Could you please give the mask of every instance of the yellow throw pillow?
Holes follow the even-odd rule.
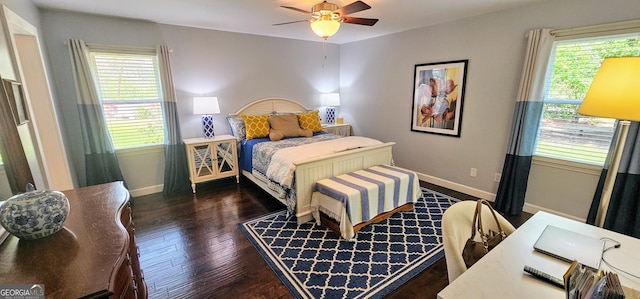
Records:
[[[318,132],[322,131],[322,128],[318,111],[319,110],[315,110],[310,112],[302,114],[297,114],[301,129],[310,130],[315,133]]]
[[[246,129],[246,141],[251,139],[267,137],[269,134],[269,128],[270,130],[268,119],[268,115],[259,115],[251,116],[243,115],[242,118],[244,120]]]

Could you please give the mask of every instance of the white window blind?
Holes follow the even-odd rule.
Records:
[[[161,101],[162,101],[157,55],[102,52],[91,52],[90,57],[94,67],[97,87],[107,125],[115,148],[118,149],[158,144],[162,144],[164,140],[164,126]]]
[[[636,56],[640,55],[640,33],[630,34],[601,37],[565,40],[555,42],[553,48],[545,83],[545,94],[543,115],[535,155],[603,166],[615,128],[616,120],[584,116],[576,113],[604,57]]]

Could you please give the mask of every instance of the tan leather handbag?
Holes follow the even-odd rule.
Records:
[[[487,253],[508,236],[501,227],[495,212],[489,202],[482,199],[477,201],[477,203],[472,223],[471,236],[467,241],[463,249],[462,254],[463,259],[467,268],[471,267],[474,264]],[[488,206],[498,227],[498,232],[491,230],[485,233],[484,228],[483,230],[481,215],[483,205]],[[478,232],[481,239],[481,241],[475,241],[476,230]]]

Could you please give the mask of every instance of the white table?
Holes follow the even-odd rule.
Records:
[[[638,239],[544,212],[538,212],[495,248],[473,266],[466,271],[438,294],[438,299],[467,298],[565,298],[565,294],[563,289],[534,278],[523,271],[524,266],[528,265],[548,273],[561,279],[569,266],[568,263],[534,251],[533,246],[539,236],[547,225],[552,225],[599,238],[606,237],[611,238],[622,243],[620,248],[608,250],[604,254],[604,259],[615,267],[620,268],[635,275],[640,276],[640,239]],[[605,263],[601,262],[601,269],[617,273],[623,286],[640,291],[640,280],[619,271],[609,268]],[[627,298],[639,298],[637,292],[633,297],[627,296]],[[615,244],[608,241],[606,247]]]
[[[236,144],[238,139],[230,135],[218,135],[211,138],[194,138],[184,139],[187,155],[190,181],[193,193],[196,193],[196,183],[204,182],[227,177],[234,176],[239,184],[239,171]]]
[[[338,123],[334,124],[322,124],[323,131],[334,134],[344,136],[351,136],[351,127],[349,123],[337,124]]]

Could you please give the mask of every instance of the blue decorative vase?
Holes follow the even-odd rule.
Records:
[[[335,124],[336,112],[336,111],[335,107],[327,107],[326,110],[326,122],[329,124]]]
[[[66,219],[70,209],[68,198],[62,192],[48,190],[40,191],[34,190],[32,185],[27,186],[27,192],[10,197],[0,205],[0,223],[9,233],[21,239],[28,240],[33,240],[45,237],[54,234],[63,228],[63,224]]]
[[[206,138],[213,138],[215,135],[214,131],[213,116],[211,115],[203,115],[202,117],[203,125],[203,129],[205,137]]]

